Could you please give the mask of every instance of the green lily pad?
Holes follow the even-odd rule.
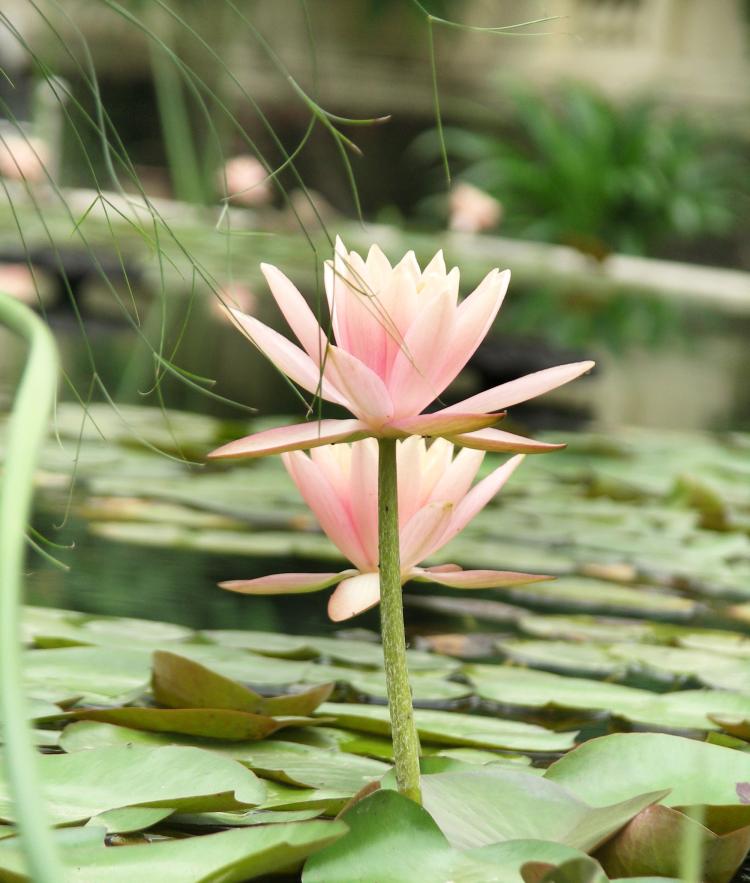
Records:
[[[686,806],[741,807],[742,803],[737,792],[737,783],[750,781],[750,756],[724,747],[668,734],[633,733],[604,736],[584,743],[551,765],[544,777],[560,784],[593,805],[601,805],[630,798],[649,788],[671,789],[663,804],[675,807]],[[750,807],[746,807],[747,818],[750,823]]]
[[[240,762],[261,776],[301,787],[333,790],[351,796],[373,780],[381,778],[389,771],[390,766],[377,760],[346,753],[336,749],[325,749],[299,743],[271,739],[261,742],[218,742],[205,743],[204,748],[225,758]],[[83,722],[66,728],[60,741],[65,751],[72,752],[117,745],[135,745],[154,748],[172,744],[184,745],[190,743],[187,737],[175,737],[160,733],[139,731],[104,723]]]
[[[612,656],[604,646],[557,641],[513,640],[513,639],[497,641],[498,649],[510,659],[524,665],[574,674],[584,674],[596,677],[622,676],[626,669],[625,663]]]
[[[415,720],[420,737],[426,742],[448,745],[509,749],[527,751],[561,751],[573,746],[576,733],[555,733],[538,726],[519,722],[479,716],[422,709],[416,709]],[[390,720],[388,708],[384,706],[326,703],[319,708],[319,713],[332,718],[340,725],[350,729],[380,734],[390,734]]]
[[[101,829],[88,828],[57,832],[60,850],[70,883],[100,883],[105,880],[115,883],[206,883],[220,880],[224,883],[242,883],[282,871],[290,871],[299,867],[308,855],[335,841],[346,832],[346,826],[338,822],[309,821],[286,824],[244,828],[196,837],[112,848],[105,845]],[[0,843],[0,868],[4,878],[10,881],[27,881],[22,853],[14,839]]]
[[[247,650],[259,655],[289,659],[310,659],[319,656],[318,652],[309,644],[304,636],[292,636],[273,632],[236,630],[208,630],[201,633],[205,638],[223,647],[234,647],[240,649]]]
[[[228,709],[196,708],[181,709],[145,707],[140,706],[97,709],[80,709],[58,714],[55,719],[102,722],[145,731],[182,734],[201,738],[234,741],[260,740],[286,727],[298,727],[316,724],[318,718],[296,717],[280,717],[276,718]]]
[[[93,704],[113,704],[136,697],[147,689],[150,670],[150,654],[147,650],[118,648],[116,652],[104,647],[67,647],[58,649],[29,650],[25,655],[23,666],[25,684],[29,694],[42,698],[66,696],[75,697]]]
[[[354,883],[432,883],[471,883],[505,883],[506,879],[488,863],[461,853],[451,847],[429,814],[415,803],[393,791],[378,791],[356,803],[342,818],[350,830],[341,840],[315,854],[306,862],[302,877],[303,883]]]
[[[152,690],[156,701],[171,708],[222,709],[268,716],[289,715],[307,716],[329,697],[333,689],[333,684],[324,684],[304,692],[267,698],[235,681],[220,674],[195,661],[170,652],[156,651],[153,657]]]
[[[543,839],[563,843],[586,852],[596,848],[646,807],[658,801],[665,795],[665,791],[643,793],[609,806],[591,806],[554,782],[524,772],[486,767],[479,770],[467,770],[422,776],[423,805],[436,821],[453,846],[463,849],[488,845],[506,840],[529,839]]]
[[[225,810],[258,805],[265,799],[265,786],[248,770],[234,761],[197,748],[170,746],[154,749],[133,745],[95,749],[68,754],[41,755],[38,761],[48,813],[55,824],[67,824],[85,820],[113,809],[135,806],[157,807],[193,811]],[[13,810],[7,786],[0,782],[0,818],[12,822]]]
[[[507,590],[507,595],[515,602],[568,607],[583,611],[603,613],[621,613],[652,617],[689,617],[697,610],[697,603],[693,600],[653,589],[647,586],[633,587],[592,579],[566,577],[547,583],[528,584]]]
[[[128,807],[110,810],[89,819],[87,825],[104,827],[107,833],[129,833],[147,829],[173,815],[172,808],[144,807],[138,807]]]

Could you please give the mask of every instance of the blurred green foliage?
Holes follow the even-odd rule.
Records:
[[[527,238],[569,244],[600,258],[613,251],[635,254],[657,254],[665,245],[730,233],[736,223],[733,202],[738,160],[730,146],[716,143],[702,127],[682,116],[674,116],[645,99],[618,106],[585,86],[569,84],[548,98],[527,90],[514,90],[514,121],[518,131],[510,136],[495,131],[484,134],[446,127],[446,145],[452,161],[461,167],[460,177],[498,198],[504,206],[503,232]],[[434,130],[419,138],[414,147],[420,158],[432,161],[438,159],[439,145]]]

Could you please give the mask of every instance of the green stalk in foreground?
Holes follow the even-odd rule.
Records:
[[[420,747],[413,714],[412,697],[407,665],[400,565],[397,478],[396,439],[379,439],[378,490],[378,517],[381,629],[396,776],[399,792],[421,804],[419,759]]]
[[[29,309],[11,297],[0,293],[0,323],[27,341],[30,351],[8,425],[0,491],[0,718],[6,758],[5,768],[30,878],[37,883],[61,883],[66,879],[46,816],[46,808],[41,794],[32,732],[28,722],[27,705],[23,689],[20,634],[20,616],[26,527],[30,518],[35,466],[47,428],[57,382],[57,357],[53,339],[46,325]]]

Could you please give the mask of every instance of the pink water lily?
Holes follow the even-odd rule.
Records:
[[[283,463],[326,534],[355,568],[335,573],[287,573],[247,580],[221,582],[224,589],[250,594],[302,593],[316,591],[338,584],[327,605],[330,618],[335,621],[348,619],[376,605],[380,597],[380,576],[378,568],[378,449],[376,440],[368,439],[351,444],[320,446],[308,454],[297,451],[283,455]],[[457,535],[478,512],[496,495],[523,459],[523,455],[516,455],[472,487],[484,455],[482,451],[466,448],[454,456],[454,445],[438,438],[428,448],[423,438],[413,437],[397,444],[399,530],[402,585],[409,580],[432,582],[463,589],[497,587],[549,579],[545,576],[492,570],[464,570],[453,563],[423,568],[418,565]]]
[[[348,409],[354,419],[325,419],[267,430],[226,444],[208,455],[212,458],[249,458],[370,437],[405,438],[412,435],[446,438],[462,446],[490,451],[541,452],[561,447],[490,428],[502,415],[503,409],[559,387],[593,368],[593,361],[584,361],[545,369],[482,392],[452,406],[429,413],[423,413],[462,370],[488,332],[500,308],[509,283],[510,272],[493,269],[467,298],[458,302],[459,268],[447,271],[441,251],[421,270],[412,251],[393,268],[381,250],[373,244],[365,261],[337,240],[334,260],[325,264],[325,286],[335,344],[331,342],[302,295],[287,277],[272,265],[260,265],[278,306],[302,348],[252,316],[230,310],[239,328],[288,378],[308,392]]]

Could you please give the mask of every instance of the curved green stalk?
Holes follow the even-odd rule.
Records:
[[[46,817],[46,810],[41,794],[32,735],[28,720],[26,699],[24,695],[19,635],[26,525],[30,516],[35,466],[47,428],[57,383],[57,356],[53,339],[46,325],[28,308],[9,296],[0,293],[0,323],[26,340],[30,348],[29,355],[8,425],[0,489],[0,718],[7,759],[5,773],[9,784],[30,878],[37,883],[61,883],[66,877]]]
[[[420,748],[414,717],[407,664],[400,566],[396,450],[396,439],[379,439],[378,500],[378,513],[381,629],[396,776],[399,791],[416,802],[421,803],[419,758]]]

